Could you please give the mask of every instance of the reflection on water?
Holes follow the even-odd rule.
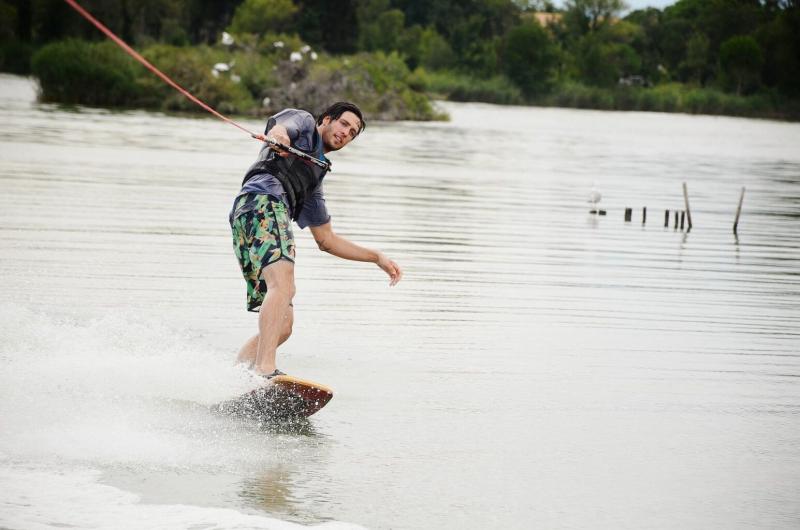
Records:
[[[375,124],[344,151],[332,154],[334,171],[326,180],[326,195],[337,233],[383,250],[404,266],[405,280],[391,290],[375,266],[346,262],[318,252],[307,231],[298,231],[296,332],[279,356],[282,370],[333,386],[337,397],[300,429],[244,424],[208,413],[208,406],[243,392],[251,382],[232,364],[239,344],[255,330],[255,317],[244,312],[244,289],[230,247],[227,214],[241,178],[259,148],[240,132],[211,120],[36,105],[24,80],[0,78],[0,291],[4,295],[2,363],[3,458],[18,463],[38,462],[50,471],[100,470],[104,483],[142,495],[142,503],[225,507],[307,524],[341,520],[374,528],[527,528],[531,527],[794,528],[798,526],[800,374],[800,161],[798,124],[714,117],[445,104],[452,122]],[[664,225],[664,210],[683,210],[682,182],[687,182],[693,223],[691,232]],[[594,182],[606,217],[589,215],[588,195]],[[66,384],[76,392],[29,395],[33,382],[47,389]],[[732,229],[741,186],[747,187],[737,238]],[[39,414],[51,420],[45,430],[29,419]],[[191,527],[191,512],[175,526]],[[633,210],[632,222],[623,221],[625,207]]]

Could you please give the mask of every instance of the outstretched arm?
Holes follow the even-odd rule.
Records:
[[[376,264],[389,275],[392,286],[398,283],[402,277],[402,271],[396,263],[381,252],[358,245],[336,234],[332,229],[331,222],[322,225],[309,227],[320,250],[324,251],[341,258],[354,261],[371,262]]]

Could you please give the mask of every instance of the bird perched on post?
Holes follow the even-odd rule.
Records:
[[[598,214],[602,215],[606,212],[598,209],[598,204],[603,196],[597,190],[594,181],[592,184],[592,188],[589,194],[587,202],[591,203],[593,208],[590,212],[592,214]]]

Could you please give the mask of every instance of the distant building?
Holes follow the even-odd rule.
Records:
[[[531,19],[535,20],[543,27],[547,27],[553,24],[557,24],[561,22],[563,18],[563,13],[559,12],[535,12],[531,13],[527,13],[526,15],[529,15]]]

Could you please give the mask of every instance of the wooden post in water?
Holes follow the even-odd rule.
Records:
[[[643,207],[642,214],[642,224],[644,225],[646,223],[647,209],[646,207]]]
[[[669,209],[665,210],[664,219],[664,227],[667,228],[668,228],[669,224]]]
[[[691,230],[692,226],[692,222],[691,217],[689,205],[687,186],[685,182],[683,182],[683,191],[686,211],[686,215],[688,223],[688,230]],[[683,221],[681,224],[683,225]]]
[[[632,217],[632,209],[630,208],[626,208],[625,211],[624,218],[625,222],[630,222]]]
[[[685,210],[681,212],[680,221],[680,229],[682,230],[684,229],[684,225],[686,214]]]
[[[735,220],[733,227],[734,234],[737,234],[737,229],[741,211],[744,196],[745,192],[745,187],[742,187],[739,201],[736,213]]]
[[[676,210],[674,213],[674,229],[676,229],[678,228],[679,216],[679,212]]]

